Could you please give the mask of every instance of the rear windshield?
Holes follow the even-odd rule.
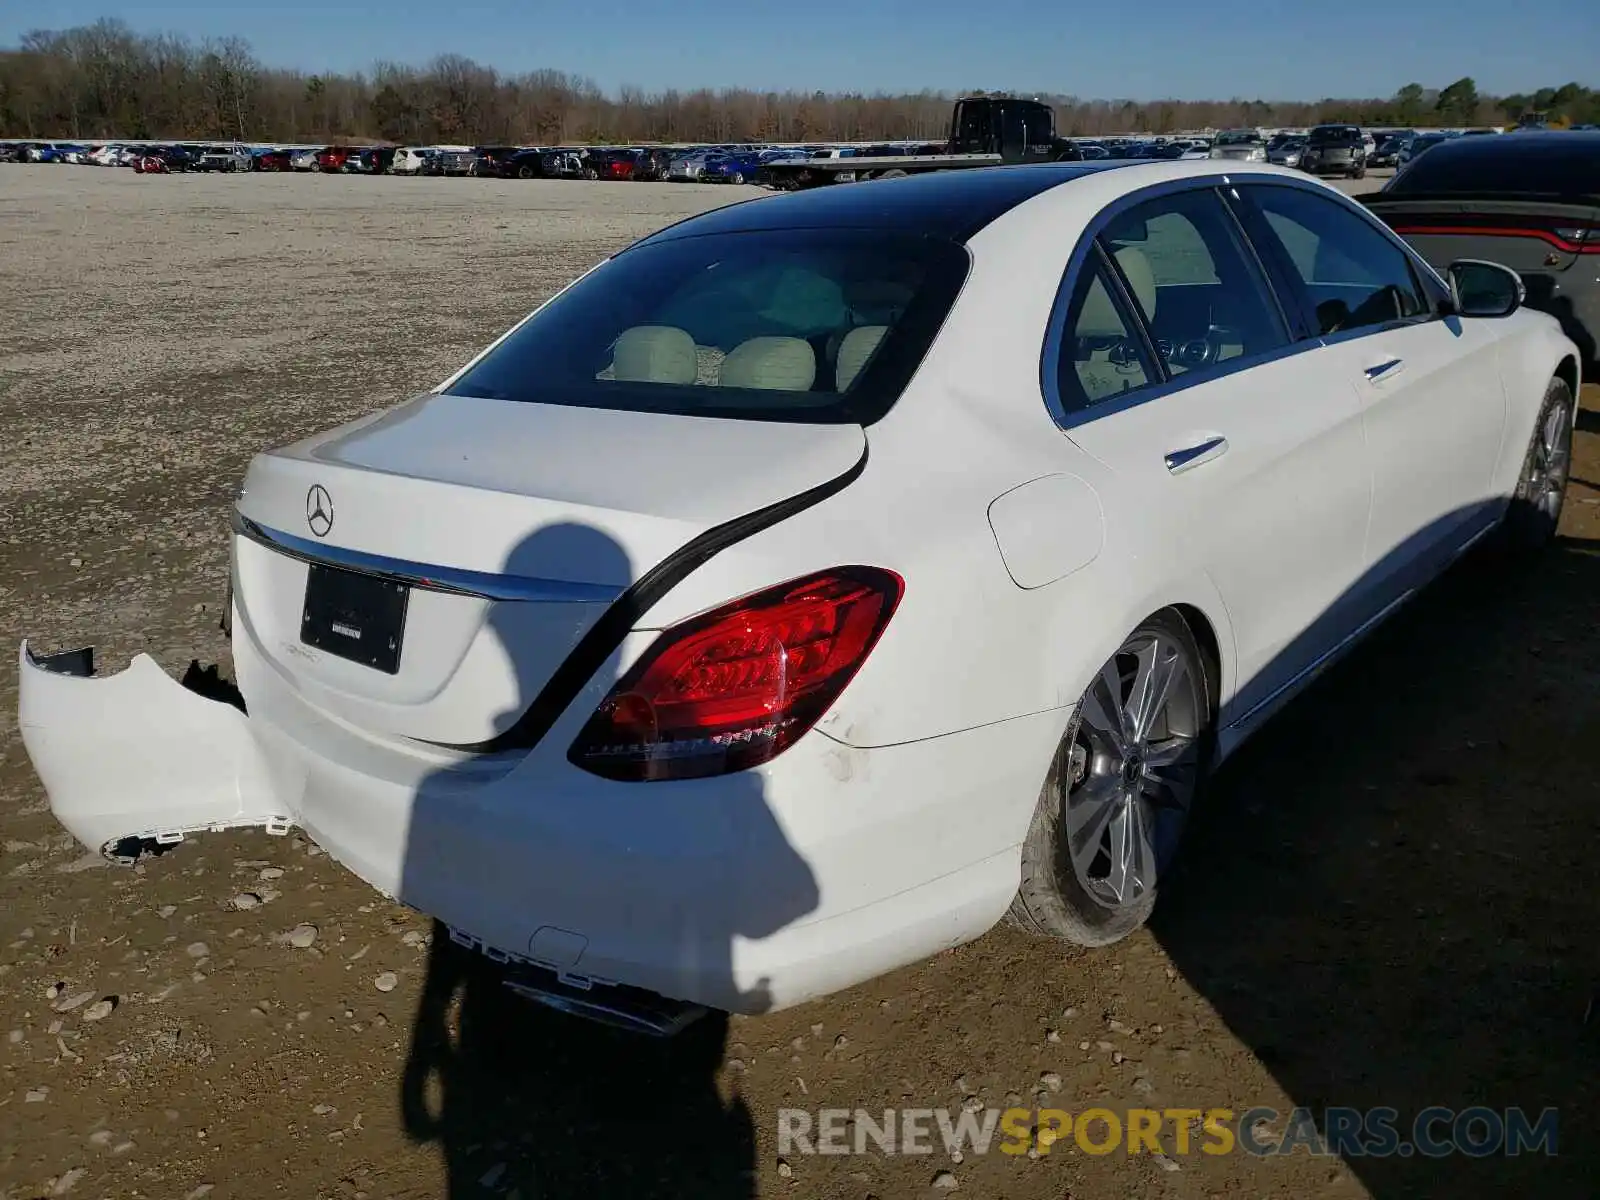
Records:
[[[1442,146],[1413,160],[1385,189],[1389,194],[1422,193],[1512,193],[1583,196],[1600,195],[1600,141],[1581,135],[1556,132],[1515,134],[1469,142],[1471,149]],[[1426,138],[1414,144],[1413,151],[1430,144]]]
[[[1359,130],[1352,128],[1319,128],[1312,131],[1309,136],[1310,143],[1319,144],[1335,144],[1360,141],[1361,137]]]
[[[1261,143],[1263,139],[1258,134],[1251,132],[1228,132],[1218,136],[1214,144],[1219,146],[1232,145],[1245,145]]]
[[[802,422],[872,422],[889,410],[920,363],[966,277],[969,259],[963,246],[939,239],[861,230],[767,230],[674,238],[628,249],[552,300],[453,384],[451,394],[609,409]]]

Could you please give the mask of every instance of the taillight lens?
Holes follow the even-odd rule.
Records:
[[[738,771],[769,761],[798,739],[827,711],[876,643],[903,594],[903,579],[892,571],[852,565],[838,568],[752,594],[663,631],[642,658],[614,687],[578,735],[567,755],[572,764],[605,778],[632,781],[698,778]]]

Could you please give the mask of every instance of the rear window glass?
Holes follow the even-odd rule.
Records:
[[[612,409],[812,422],[871,422],[888,411],[923,357],[965,279],[969,260],[964,247],[940,239],[854,230],[769,230],[674,238],[628,249],[552,300],[451,386],[452,394]]]
[[[1457,192],[1466,193],[1514,193],[1556,195],[1600,195],[1600,143],[1591,138],[1557,132],[1514,134],[1488,139],[1470,139],[1471,150],[1444,144],[1416,158],[1384,189],[1388,194]],[[1427,143],[1419,138],[1414,150]],[[1571,143],[1561,144],[1562,139],[1571,137]]]
[[[1354,142],[1362,140],[1359,129],[1351,127],[1314,128],[1309,136],[1310,142],[1316,144],[1335,144],[1347,142]]]

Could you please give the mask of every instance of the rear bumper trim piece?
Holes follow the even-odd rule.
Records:
[[[230,515],[233,532],[288,557],[374,576],[414,588],[497,601],[612,604],[626,591],[623,587],[475,571],[444,566],[423,564],[329,545],[273,529],[247,518],[235,508]]]

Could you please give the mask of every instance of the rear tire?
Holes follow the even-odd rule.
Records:
[[[1517,485],[1497,538],[1502,549],[1515,553],[1529,554],[1546,546],[1556,535],[1564,503],[1570,471],[1575,405],[1571,390],[1564,379],[1554,378],[1548,386],[1526,450]]]
[[[1051,764],[1021,854],[1021,881],[1007,918],[1025,931],[1086,946],[1103,946],[1124,938],[1148,920],[1204,779],[1211,755],[1216,696],[1214,672],[1186,620],[1170,608],[1143,621],[1097,675],[1075,709]]]

